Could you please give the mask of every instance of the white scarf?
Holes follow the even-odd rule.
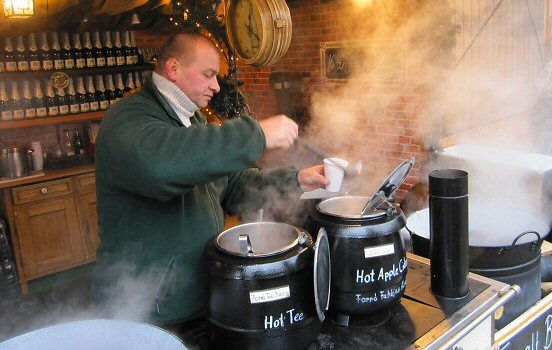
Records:
[[[175,84],[159,74],[153,71],[152,76],[152,81],[161,94],[175,111],[185,127],[191,126],[190,118],[194,115],[194,113],[200,109],[194,102],[190,100],[188,96],[177,86]]]

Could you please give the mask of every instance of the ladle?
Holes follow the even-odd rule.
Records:
[[[308,142],[298,138],[295,141],[309,151],[314,154],[340,168],[343,169],[345,176],[349,176],[360,175],[362,171],[362,162],[360,161],[355,162],[354,165],[344,166],[336,162],[332,161],[331,157],[323,150],[313,145]]]

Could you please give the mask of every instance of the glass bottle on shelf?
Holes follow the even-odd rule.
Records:
[[[86,97],[86,91],[84,87],[83,77],[77,77],[77,91],[76,98],[79,105],[80,110],[83,114],[90,111],[90,106],[89,102]]]
[[[96,60],[96,66],[99,67],[105,67],[106,65],[106,59],[103,50],[99,31],[96,31],[92,34],[94,34],[94,44],[93,53]]]
[[[11,87],[12,87],[10,99],[9,98],[8,105],[9,107],[12,111],[13,119],[15,120],[24,119],[24,112],[23,105],[21,101],[17,83],[16,81],[12,81],[12,83]]]
[[[86,67],[86,60],[84,56],[83,49],[81,45],[80,39],[80,35],[78,33],[74,33],[76,34],[73,34],[73,54],[75,58],[75,66],[77,69],[81,69]]]
[[[63,130],[64,136],[63,151],[66,157],[71,157],[75,155],[75,149],[74,147],[72,134],[70,130],[69,129],[65,129]]]
[[[69,114],[69,99],[68,99],[64,89],[57,86],[55,90],[56,94],[55,98],[59,109],[59,115],[65,115]]]
[[[135,91],[135,87],[134,85],[132,72],[129,72],[127,75],[126,80],[124,86],[124,95],[125,97],[130,95],[134,93]]]
[[[36,43],[35,34],[30,32],[29,37],[29,47],[28,54],[29,66],[31,71],[40,71],[41,69],[41,64],[38,52],[38,48]]]
[[[141,72],[137,71],[135,71],[134,74],[134,82],[136,89],[136,91],[139,91],[141,89],[142,85],[141,76]]]
[[[34,96],[33,103],[35,107],[36,111],[36,116],[39,117],[45,117],[48,115],[47,104],[47,100],[44,96],[42,90],[40,80],[35,80],[34,83]]]
[[[58,34],[57,32],[53,32],[51,36],[52,40],[51,53],[54,65],[54,69],[57,70],[63,70],[65,67],[63,54],[62,54],[59,42]]]
[[[59,114],[59,107],[58,107],[53,88],[52,84],[50,81],[46,81],[47,92],[46,93],[46,97],[48,112],[48,116],[52,117],[54,116],[58,116]]]
[[[138,51],[135,39],[135,33],[134,31],[130,31],[131,50],[132,54],[132,58],[133,64],[139,64],[140,62],[139,63]]]
[[[3,47],[4,46],[0,46],[0,73],[1,73],[5,72],[5,53]]]
[[[124,87],[123,82],[122,73],[117,73],[115,76],[115,96],[117,101],[123,98],[124,96]]]
[[[122,50],[124,54],[125,58],[125,64],[128,65],[132,65],[133,63],[133,56],[132,52],[130,39],[130,35],[129,31],[125,31],[123,32],[124,38],[123,46]]]
[[[13,72],[17,71],[17,63],[10,36],[5,39],[4,53],[5,51],[5,68],[7,72]]]
[[[40,36],[40,47],[39,56],[41,61],[42,69],[43,70],[52,70],[53,68],[53,62],[47,38],[47,35],[44,31]]]
[[[18,71],[23,71],[21,72],[28,71],[29,69],[29,63],[27,54],[26,49],[24,44],[23,35],[19,35],[17,38],[16,58],[17,66]]]
[[[84,32],[83,35],[83,44],[84,48],[83,50],[84,56],[86,59],[86,67],[91,68],[95,67],[96,65],[96,60],[92,46],[89,32]]]
[[[108,31],[104,33],[104,39],[103,54],[106,59],[107,66],[109,67],[116,66],[116,57],[115,57],[111,39],[111,35],[109,31]]]
[[[106,91],[105,93],[111,107],[117,100],[116,96],[115,95],[115,89],[113,81],[113,78],[111,74],[105,75]]]
[[[0,110],[1,116],[0,116],[2,121],[12,120],[13,118],[13,114],[11,109],[9,105],[9,101],[6,89],[5,83],[2,81],[0,81]]]
[[[121,66],[125,65],[125,58],[124,53],[121,46],[121,42],[120,33],[117,31],[114,32],[115,36],[115,43],[114,54],[116,58],[116,62],[117,66]]]
[[[81,137],[78,129],[74,129],[74,148],[75,154],[79,155],[83,155],[85,154],[85,150],[84,143]]]
[[[105,92],[105,88],[102,76],[97,74],[96,79],[96,97],[99,104],[99,109],[102,110],[107,110],[109,107],[109,101],[107,97]]]
[[[86,97],[89,103],[90,109],[90,111],[98,111],[99,109],[99,103],[96,96],[93,80],[93,76],[87,76],[86,78],[87,92]]]
[[[71,77],[69,80],[68,86],[68,90],[67,99],[69,107],[69,110],[71,114],[78,114],[80,111],[79,103],[77,99],[76,93],[74,85],[73,80]]]
[[[62,34],[62,41],[63,49],[62,54],[63,52],[64,61],[66,69],[74,69],[75,67],[75,60],[74,53],[71,46],[69,36],[69,34],[65,32],[63,33]]]
[[[29,83],[26,79],[24,82],[23,80],[23,105],[25,118],[32,118],[36,117],[36,109],[33,102],[33,98],[31,92]]]

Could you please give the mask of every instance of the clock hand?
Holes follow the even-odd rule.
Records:
[[[252,26],[248,23],[245,24],[245,25],[247,28],[250,34],[251,34],[258,40],[256,41],[260,41],[260,39],[258,35],[254,30],[253,32]]]

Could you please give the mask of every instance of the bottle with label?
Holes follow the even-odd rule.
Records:
[[[109,67],[116,66],[116,59],[113,48],[111,39],[111,35],[109,31],[108,31],[104,33],[104,38],[103,55],[106,59],[107,66]]]
[[[12,111],[13,119],[16,120],[24,119],[24,112],[23,105],[21,101],[17,83],[16,81],[12,81],[12,83],[11,88],[12,86],[11,94],[10,98],[8,102],[8,106]]]
[[[48,111],[48,116],[52,117],[54,116],[58,116],[59,114],[59,106],[58,108],[56,97],[53,88],[52,84],[50,81],[46,81],[47,92],[46,95],[46,100]]]
[[[125,57],[125,63],[126,65],[130,65],[134,64],[133,61],[133,55],[131,46],[130,35],[129,31],[124,31],[123,33],[124,37],[123,46],[122,50]]]
[[[107,63],[106,62],[106,58],[105,58],[103,50],[99,31],[96,31],[92,34],[94,34],[94,41],[93,54],[96,60],[96,66],[99,67],[105,67]]]
[[[105,92],[105,88],[102,76],[97,74],[96,79],[96,97],[99,104],[99,109],[102,110],[107,110],[109,107],[109,101],[107,97]]]
[[[67,95],[66,94],[64,89],[59,87],[56,87],[55,91],[56,93],[56,97],[55,95],[57,106],[58,104],[59,114],[61,115],[65,115],[69,114],[69,100]]]
[[[99,103],[97,99],[93,82],[93,77],[91,76],[87,76],[86,78],[87,92],[86,97],[89,103],[90,107],[90,111],[98,111],[99,109]]]
[[[18,71],[29,71],[29,63],[26,50],[24,43],[23,37],[24,36],[20,35],[17,38],[17,42],[16,57],[17,67]]]
[[[83,44],[84,48],[83,50],[84,56],[86,60],[86,67],[91,68],[92,68],[96,66],[96,60],[92,46],[91,40],[89,32],[84,32],[83,35]]]
[[[38,48],[36,42],[35,35],[36,34],[33,33],[29,34],[29,47],[28,54],[29,66],[31,71],[40,71],[41,69],[41,64],[38,52]]]
[[[80,40],[80,36],[78,33],[74,33],[76,34],[73,34],[73,54],[75,58],[75,66],[77,69],[81,69],[86,67],[86,59],[84,56],[83,48],[82,48]]]
[[[73,142],[73,137],[72,133],[69,129],[63,129],[64,137],[63,151],[64,151],[66,157],[71,157],[75,155],[75,150]]]
[[[86,91],[84,87],[84,82],[82,77],[77,77],[77,91],[76,98],[79,105],[80,110],[83,114],[90,111],[90,105],[86,97]]]
[[[85,154],[85,150],[84,143],[81,137],[78,129],[75,129],[74,132],[74,148],[75,154],[79,155],[83,155]]]
[[[52,70],[53,68],[53,60],[51,55],[46,33],[44,31],[40,36],[40,46],[39,57],[41,62],[42,68],[42,70]]]
[[[130,95],[134,93],[135,88],[133,80],[133,76],[131,72],[129,72],[126,77],[125,83],[124,86],[124,94],[123,92],[124,97],[130,96]]]
[[[116,58],[116,62],[117,66],[121,66],[125,65],[125,57],[124,53],[122,49],[120,34],[117,30],[114,32],[115,36],[115,43],[114,54]]]
[[[113,82],[113,78],[111,74],[105,75],[106,91],[105,93],[111,107],[117,100],[115,94],[115,88]]]
[[[132,31],[130,33],[131,46],[132,58],[133,64],[139,64],[138,50],[137,47],[135,39],[135,33],[136,32]]]
[[[74,85],[73,80],[71,77],[69,80],[68,86],[68,90],[67,99],[69,107],[69,110],[71,114],[76,114],[80,113],[80,110],[79,103],[77,99],[76,93]]]
[[[17,71],[17,63],[10,36],[5,39],[4,53],[5,51],[5,68],[7,72],[13,72]]]
[[[141,72],[137,71],[135,71],[134,74],[134,81],[136,89],[136,91],[139,91],[141,89],[142,85],[141,76]]]
[[[75,67],[75,60],[74,53],[72,49],[68,33],[64,32],[63,34],[62,32],[62,41],[63,49],[62,51],[64,59],[65,67],[67,69],[74,69]]]
[[[6,72],[5,71],[5,53],[3,49],[3,46],[0,46],[0,73]]]
[[[32,118],[36,117],[36,110],[30,88],[29,82],[26,79],[23,83],[23,102],[22,100],[24,110],[25,118]]]
[[[13,118],[13,114],[11,109],[9,106],[9,102],[8,95],[7,95],[5,83],[2,81],[0,81],[0,106],[1,120],[3,121],[12,120]]]
[[[62,54],[59,42],[58,34],[57,32],[53,32],[51,36],[52,40],[52,45],[50,50],[54,65],[54,69],[57,70],[62,70],[65,68],[64,61],[64,55]]]
[[[115,96],[117,101],[123,98],[124,96],[125,91],[123,90],[125,89],[123,83],[122,73],[117,73],[115,76]]]
[[[46,117],[48,114],[47,104],[47,100],[44,96],[42,91],[41,84],[39,80],[35,80],[34,83],[34,96],[33,103],[35,107],[36,111],[36,116],[39,117]]]

